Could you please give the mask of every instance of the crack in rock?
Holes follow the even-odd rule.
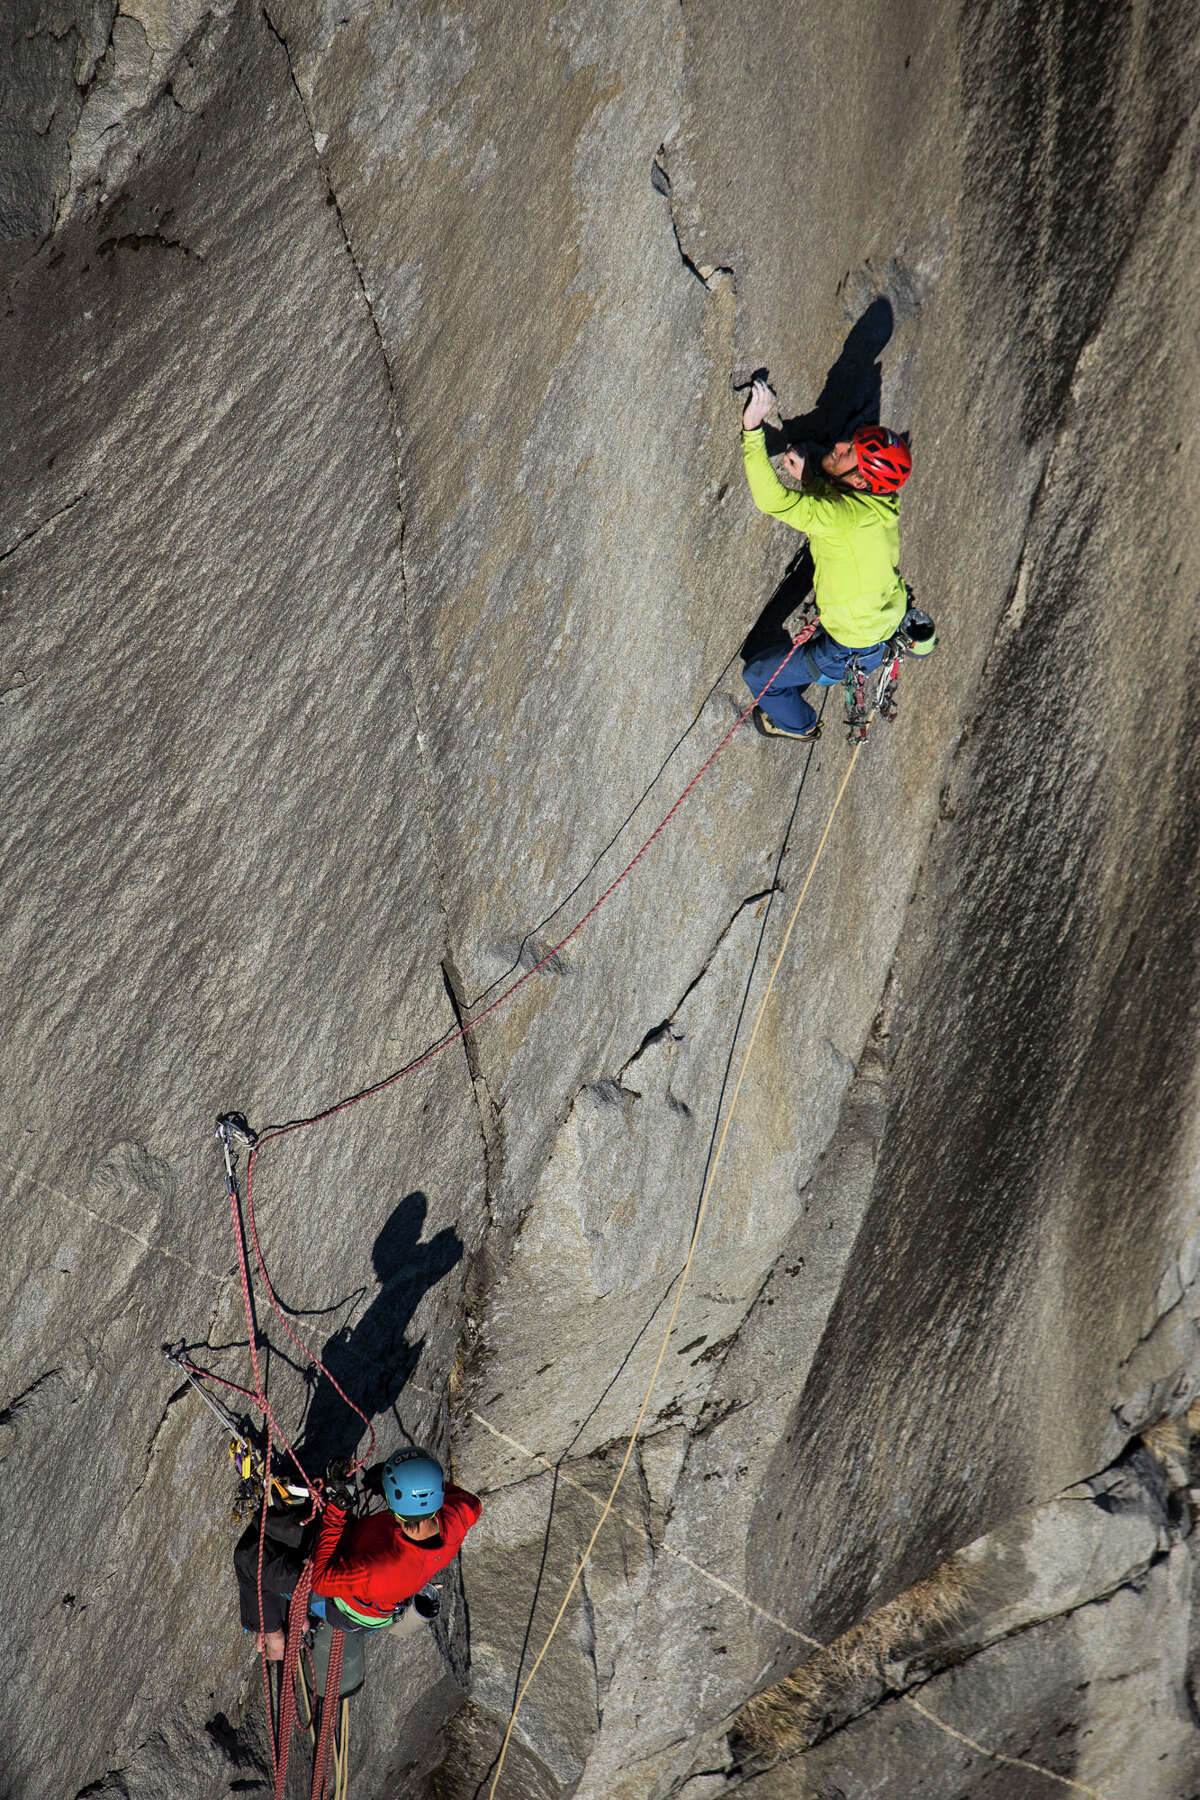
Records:
[[[30,528],[8,548],[0,552],[0,563],[8,559],[43,531],[48,529],[80,503],[88,498],[89,490],[84,490],[36,525]]]
[[[776,889],[772,887],[752,894],[741,901],[713,943],[698,973],[692,978],[667,1017],[646,1032],[637,1048],[621,1066],[608,1085],[620,1088],[625,1074],[653,1045],[669,1035],[677,1040],[683,1034],[675,1030],[675,1021],[680,1011],[710,970],[722,946],[744,911],[769,899]],[[667,1101],[684,1114],[690,1111],[683,1102],[669,1095]]]
[[[261,10],[266,24],[283,51],[292,85],[312,143],[313,153],[375,338],[386,381],[398,528],[398,559],[401,608],[405,630],[405,664],[421,778],[422,801],[432,865],[435,872],[445,954],[441,964],[444,984],[460,1030],[465,1022],[462,986],[450,947],[450,913],[446,902],[447,878],[439,852],[439,839],[433,805],[434,785],[426,732],[421,713],[406,558],[406,523],[403,502],[403,475],[400,458],[399,407],[395,375],[363,270],[355,251],[342,206],[318,143],[318,136],[287,40],[265,5]],[[485,1203],[491,1217],[495,1187],[492,1160],[499,1112],[482,1073],[475,1047],[468,1033],[461,1039],[476,1102],[484,1151]],[[480,1083],[486,1100],[479,1099]]]
[[[132,232],[102,241],[97,247],[96,254],[98,258],[113,256],[118,250],[138,252],[147,248],[179,252],[187,259],[203,263],[205,256],[180,240],[169,238],[163,235],[159,227],[152,232]]]
[[[977,1554],[1001,1544],[1008,1521],[952,1555],[985,1572],[967,1578],[960,1608],[969,1608],[974,1590],[982,1606],[971,1631],[964,1631],[950,1610],[942,1619],[931,1613],[924,1643],[917,1638],[888,1650],[885,1639],[855,1673],[853,1649],[839,1656],[839,1639],[819,1650],[801,1669],[832,1657],[826,1688],[815,1691],[820,1710],[808,1725],[798,1713],[797,1726],[809,1739],[765,1765],[738,1759],[734,1770],[755,1769],[751,1778],[798,1759],[893,1701],[905,1701],[912,1690],[1002,1644],[1018,1639],[1046,1625],[1109,1604],[1123,1591],[1141,1592],[1152,1570],[1166,1559],[1187,1530],[1180,1517],[1172,1524],[1171,1489],[1165,1472],[1144,1445],[1130,1453],[1126,1451],[1097,1474],[1058,1493],[1037,1510],[1043,1514],[1070,1501],[1092,1501],[1108,1512],[1158,1521],[1157,1543],[1101,1586],[1066,1605],[1043,1607],[1001,1629],[1005,1595]],[[842,1634],[848,1643],[871,1618],[884,1619],[905,1596],[901,1595]],[[736,1725],[729,1741],[735,1753],[745,1744]],[[784,1690],[800,1669],[777,1685]]]
[[[593,1682],[596,1729],[600,1730],[603,1714],[603,1709],[596,1643],[595,1613],[586,1578],[586,1568],[580,1568],[579,1591],[581,1603],[579,1638],[581,1648],[590,1662]]]
[[[661,143],[651,162],[651,184],[654,190],[666,200],[673,238],[682,266],[710,293],[725,279],[732,283],[736,293],[736,283],[733,267],[718,264],[698,265],[684,249],[673,205],[671,180],[666,164],[666,147]]]
[[[81,56],[81,65],[74,79],[81,105],[85,104],[100,78],[102,68],[113,49],[115,29],[120,6],[113,4],[103,48],[96,53],[89,50],[83,31],[76,24],[73,28],[79,40]]]
[[[482,1145],[484,1172],[484,1200],[489,1220],[493,1220],[500,1161],[500,1112],[481,1066],[476,1045],[470,1031],[465,1029],[467,1020],[461,977],[448,950],[441,963],[444,986],[459,1030],[476,1109]]]

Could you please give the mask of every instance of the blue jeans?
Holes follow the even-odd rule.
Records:
[[[792,732],[808,732],[816,722],[816,711],[802,695],[807,685],[834,686],[841,684],[848,661],[856,655],[865,673],[880,667],[887,654],[886,641],[855,650],[839,644],[820,629],[815,636],[793,654],[775,681],[774,677],[791,646],[781,644],[747,662],[742,676],[764,713],[778,726]]]

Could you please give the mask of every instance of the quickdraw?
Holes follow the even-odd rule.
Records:
[[[872,718],[876,714],[887,723],[895,723],[899,710],[896,697],[901,662],[908,656],[927,653],[936,641],[936,633],[928,616],[915,606],[911,589],[908,589],[909,608],[897,630],[887,642],[885,656],[876,676],[871,699],[867,698],[867,676],[857,655],[852,656],[846,664],[843,685],[848,744],[866,743]]]

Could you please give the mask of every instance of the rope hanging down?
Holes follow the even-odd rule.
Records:
[[[610,1515],[648,1409],[674,1328],[730,1127],[757,1037],[796,923],[822,855],[864,739],[860,736],[854,743],[853,751],[780,945],[756,1014],[704,1187],[672,1308],[656,1360],[614,1481],[544,1641],[516,1697],[503,1737],[487,1800],[494,1800],[518,1714],[535,1676],[550,1647],[604,1525]],[[1107,1800],[1098,1790],[1026,1759],[1012,1757],[992,1749],[956,1729],[911,1695],[904,1694],[898,1698],[946,1735],[998,1763],[1027,1770],[1094,1800]],[[824,1647],[814,1639],[779,1620],[784,1629],[815,1648]]]
[[[414,1061],[380,1081],[317,1113],[264,1133],[253,1147],[247,1170],[247,1210],[256,1260],[271,1304],[292,1340],[312,1365],[327,1376],[336,1390],[367,1425],[372,1447],[375,1438],[370,1423],[348,1398],[318,1358],[291,1328],[269,1279],[258,1240],[251,1193],[253,1164],[259,1148],[267,1141],[320,1122],[397,1083],[467,1035],[489,1014],[499,1007],[545,966],[580,933],[631,872],[663,830],[763,697],[761,692],[740,715],[695,774],[663,819],[595,903],[566,935],[537,963],[511,984],[492,1002],[460,1027],[444,1036]],[[548,1650],[601,1529],[610,1514],[656,1384],[694,1258],[700,1231],[738,1097],[763,1016],[797,918],[822,853],[861,745],[861,739],[854,744],[853,755],[836,797],[811,866],[790,920],[758,1011],[702,1197],[669,1322],[650,1381],[621,1466],[594,1530],[544,1644],[517,1697],[506,1730],[489,1796],[493,1800],[517,1716],[536,1671]],[[239,1268],[247,1314],[248,1333],[255,1376],[254,1394],[207,1371],[196,1371],[254,1399],[261,1409],[268,1425],[268,1468],[272,1437],[276,1437],[303,1472],[290,1444],[272,1417],[258,1363],[252,1299],[236,1191],[232,1183],[231,1172],[227,1171],[232,1191],[230,1197],[234,1216],[235,1234],[239,1243]],[[992,1750],[949,1725],[912,1696],[902,1695],[902,1700],[942,1732],[992,1760],[1042,1775],[1055,1783],[1098,1800],[1106,1800],[1099,1791],[1032,1762]],[[325,1739],[327,1720],[336,1764],[338,1754],[330,1695],[335,1686],[340,1687],[340,1666],[334,1676],[333,1659],[340,1663],[340,1634],[335,1634],[336,1646],[332,1651],[330,1672],[327,1678],[320,1738]],[[329,1750],[327,1745],[317,1747],[317,1762],[314,1767],[313,1798],[319,1800],[324,1789]],[[793,654],[813,633],[816,625],[811,625],[795,637],[791,648],[772,677],[772,682]],[[283,1751],[284,1768],[281,1773],[274,1742],[272,1748],[276,1793],[281,1790],[286,1771],[287,1750]],[[343,1795],[348,1772],[343,1745],[342,1764],[336,1774],[337,1785]],[[816,1641],[780,1620],[779,1624],[804,1642],[815,1645]],[[271,1709],[270,1685],[264,1657],[264,1676],[267,1688],[268,1717]],[[321,1506],[319,1486],[310,1482],[315,1506]],[[763,1611],[744,1595],[743,1599],[757,1611]],[[294,1708],[294,1683],[286,1683],[292,1690]]]
[[[411,1063],[378,1082],[317,1113],[265,1132],[254,1146],[247,1170],[247,1210],[250,1221],[256,1260],[272,1306],[284,1324],[289,1336],[313,1366],[326,1375],[349,1405],[353,1405],[319,1359],[291,1329],[269,1279],[258,1240],[252,1205],[251,1187],[253,1164],[259,1149],[266,1141],[323,1121],[397,1083],[471,1032],[485,1017],[502,1005],[573,940],[621,884],[657,838],[763,697],[764,690],[743,711],[696,773],[659,824],[596,902],[564,937],[537,963],[511,984],[492,1002],[460,1027],[447,1034]],[[861,744],[861,740],[855,744],[851,762],[841,784],[815,856],[790,921],[759,1009],[718,1145],[705,1187],[669,1322],[650,1382],[621,1466],[592,1535],[543,1646],[517,1697],[506,1730],[489,1796],[493,1800],[508,1746],[518,1713],[533,1678],[548,1650],[601,1529],[611,1511],[650,1401],[672,1331],[693,1260],[705,1212],[738,1096],[763,1015],[795,923],[829,833]],[[239,1244],[239,1269],[247,1315],[251,1359],[255,1374],[255,1393],[210,1372],[193,1368],[195,1373],[204,1375],[255,1400],[268,1424],[268,1460],[272,1437],[276,1436],[300,1467],[286,1436],[275,1426],[263,1384],[257,1358],[257,1344],[249,1277],[236,1192],[230,1173],[231,1205],[234,1215],[235,1234]],[[913,1697],[905,1695],[902,1699],[941,1731],[991,1759],[1040,1774],[1056,1783],[1099,1800],[1105,1799],[1098,1791],[1034,1763],[1004,1755],[968,1737],[941,1719]],[[788,653],[772,676],[772,682],[793,654],[813,633],[816,625],[811,625],[795,638]],[[803,1641],[817,1647],[816,1641],[779,1619],[780,1626]],[[272,1749],[277,1792],[282,1782],[273,1742]],[[324,1786],[324,1766],[328,1755],[327,1751],[322,1759],[319,1790],[314,1786],[317,1797]],[[338,1784],[343,1794],[347,1770],[344,1763],[338,1774]],[[268,1717],[271,1709],[270,1685],[264,1659],[264,1673],[267,1683]],[[321,1505],[319,1490],[310,1483],[316,1507]],[[743,1594],[743,1599],[757,1611],[764,1611]],[[333,1684],[330,1677],[326,1683],[326,1700]],[[368,1427],[373,1445],[373,1433],[368,1420]],[[365,1416],[354,1406],[360,1418]]]
[[[487,1800],[494,1800],[517,1716],[534,1678],[549,1649],[601,1531],[611,1511],[651,1401],[691,1271],[703,1223],[749,1062],[754,1050],[761,1024],[802,906],[807,895],[862,746],[856,743],[783,937],[756,1015],[715,1151],[702,1192],[685,1261],[678,1282],[675,1297],[657,1357],[617,1473],[604,1506],[561,1601],[547,1636],[516,1697],[504,1735]]]
[[[315,1352],[294,1329],[271,1283],[259,1239],[253,1193],[256,1160],[268,1143],[327,1120],[396,1085],[468,1035],[559,955],[586,927],[637,866],[762,699],[770,680],[734,721],[647,838],[592,905],[562,939],[471,1018],[444,1035],[418,1057],[391,1074],[309,1116],[264,1131],[256,1140],[249,1133],[251,1148],[246,1170],[245,1193],[246,1220],[257,1270],[269,1304],[296,1350],[318,1371],[367,1426],[368,1446],[353,1467],[360,1467],[373,1453],[375,1437],[371,1423],[351,1400]],[[313,1493],[319,1496],[319,1486],[305,1474],[293,1447],[271,1412],[258,1363],[254,1314],[245,1240],[231,1168],[229,1146],[225,1143],[227,1179],[255,1382],[255,1399],[281,1447],[287,1451]],[[805,623],[771,677],[773,682],[794,654],[815,634],[819,623],[815,618]]]
[[[676,1560],[750,1612],[816,1652],[830,1646],[757,1602],[746,1592],[708,1569],[665,1539],[655,1542],[644,1520],[614,1508],[611,1513],[634,1532],[645,1537],[654,1555],[664,1554]],[[911,1694],[899,1693],[895,1700],[908,1706],[949,1737],[984,1756],[1004,1764],[1024,1768],[1056,1784],[1087,1796],[1089,1800],[1112,1800],[1097,1789],[1026,1759],[1012,1757],[979,1742],[946,1722]],[[484,1429],[580,1495],[598,1509],[604,1504],[591,1489],[510,1433],[501,1430],[479,1412],[472,1410],[469,1416]],[[777,1758],[741,1779],[733,1791],[749,1786],[779,1766],[789,1763],[804,1752],[793,1752]]]
[[[258,1352],[258,1331],[240,1198],[234,1171],[234,1141],[250,1144],[245,1186],[245,1220],[264,1293],[290,1341],[307,1363],[323,1376],[367,1428],[367,1448],[351,1468],[361,1467],[374,1452],[375,1434],[371,1422],[347,1394],[317,1354],[294,1329],[271,1281],[259,1239],[252,1191],[256,1159],[268,1142],[325,1121],[400,1082],[470,1033],[551,962],[590,922],[643,858],[761,700],[770,681],[735,720],[649,836],[573,928],[540,959],[469,1020],[449,1032],[409,1064],[365,1088],[309,1116],[267,1130],[257,1137],[238,1115],[227,1115],[217,1124],[225,1161],[226,1187],[235,1242],[254,1384],[252,1397],[266,1424],[265,1472],[258,1552],[257,1583],[260,1622],[263,1616],[262,1567],[266,1517],[269,1505],[271,1460],[276,1443],[286,1453],[310,1491],[315,1511],[322,1508],[321,1483],[309,1475],[271,1407]],[[299,1638],[293,1651],[289,1626],[289,1647],[285,1657],[278,1740],[272,1742],[273,1772],[277,1797],[285,1781],[294,1710],[294,1693]],[[804,625],[770,679],[774,681],[798,649],[814,635],[819,622],[814,618]],[[319,1751],[314,1770],[313,1800],[318,1800],[324,1784],[325,1759]],[[262,1660],[264,1683],[270,1717],[271,1688],[264,1633]],[[293,1617],[304,1614],[293,1596]]]

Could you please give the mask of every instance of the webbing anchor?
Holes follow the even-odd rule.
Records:
[[[232,1111],[226,1114],[218,1116],[216,1123],[216,1134],[224,1143],[235,1142],[251,1148],[257,1143],[258,1135],[250,1126],[242,1113]]]
[[[236,1160],[235,1145],[241,1145],[252,1149],[257,1142],[258,1134],[250,1127],[243,1114],[236,1112],[231,1112],[218,1117],[216,1123],[216,1135],[221,1144],[224,1158],[227,1196],[231,1201],[237,1197],[235,1169]]]
[[[240,1420],[220,1401],[213,1396],[201,1383],[186,1357],[186,1345],[182,1342],[174,1350],[169,1344],[162,1347],[166,1359],[182,1373],[225,1429],[229,1431],[238,1442],[249,1447],[248,1428],[244,1420]]]

